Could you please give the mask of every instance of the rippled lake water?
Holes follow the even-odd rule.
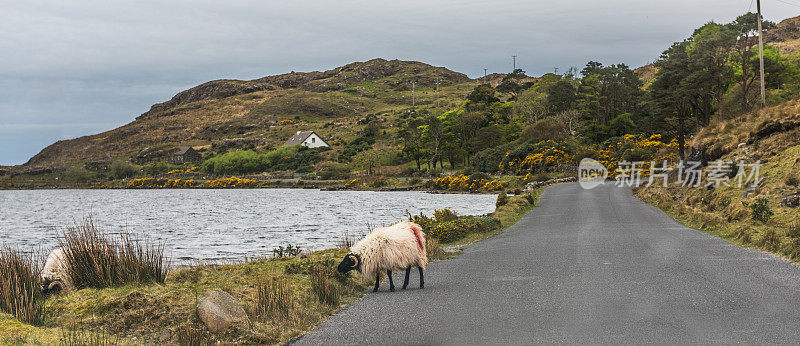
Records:
[[[58,245],[57,235],[67,225],[91,215],[101,230],[113,234],[126,230],[163,242],[174,264],[185,264],[197,261],[226,261],[268,255],[274,247],[291,243],[307,249],[321,249],[335,246],[345,232],[364,235],[369,227],[386,225],[405,219],[406,212],[432,214],[434,209],[449,208],[462,215],[481,215],[494,211],[495,195],[437,194],[418,192],[325,191],[303,189],[231,189],[221,190],[195,189],[191,190],[10,190],[0,191],[0,245],[27,251],[49,251]]]

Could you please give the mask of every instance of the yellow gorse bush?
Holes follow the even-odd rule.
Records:
[[[512,151],[507,152],[499,167],[502,170],[521,174],[533,172],[539,170],[545,170],[551,167],[571,163],[573,158],[573,154],[570,154],[566,144],[557,142],[552,140],[545,140],[532,145],[522,150]]]
[[[188,174],[195,173],[199,172],[200,168],[201,167],[191,167],[189,168],[184,170],[180,169],[170,170],[172,171],[167,172],[167,174]]]
[[[190,188],[198,186],[197,180],[189,179],[179,179],[157,178],[138,178],[130,181],[126,184],[126,188]]]
[[[452,176],[447,176],[426,182],[426,187],[439,190],[460,191],[476,191],[480,190],[487,191],[496,191],[505,187],[504,183],[496,180],[482,178],[471,175],[465,175]]]
[[[266,183],[265,181],[253,179],[245,179],[234,177],[228,178],[222,178],[203,182],[199,187],[208,188],[222,188],[245,187],[263,187]]]

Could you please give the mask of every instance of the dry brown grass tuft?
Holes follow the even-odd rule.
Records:
[[[44,298],[39,281],[40,269],[37,262],[29,255],[22,254],[15,250],[7,249],[0,251],[0,310],[9,313],[21,321],[33,324],[41,322]]]
[[[256,285],[256,293],[254,298],[253,315],[262,320],[282,321],[291,322],[296,312],[298,302],[289,286],[288,280],[283,277],[274,277],[270,279],[263,278],[259,279]]]
[[[91,218],[87,218],[81,223],[68,227],[59,239],[60,246],[64,249],[65,264],[69,275],[76,288],[102,288],[132,283],[138,283],[142,284],[155,283],[163,284],[168,271],[168,264],[164,254],[164,243],[142,242],[136,237],[128,233],[122,233],[118,239],[114,239],[99,231]]]
[[[79,346],[90,345],[97,346],[116,345],[120,343],[120,339],[119,335],[114,335],[107,333],[102,329],[98,332],[87,328],[78,324],[72,324],[68,326],[61,325],[60,332],[60,337],[59,344],[66,346]]]
[[[309,272],[312,291],[316,296],[320,302],[332,306],[337,306],[341,303],[342,291],[334,278],[334,274],[331,268],[321,265],[314,265]]]

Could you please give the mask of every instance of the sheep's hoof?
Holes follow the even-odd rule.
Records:
[[[378,292],[378,289],[376,288],[372,291],[374,292]]]
[[[390,292],[394,292],[395,290],[394,286],[393,288],[392,286],[390,289]]]
[[[422,285],[421,284],[420,289],[424,289],[424,285]]]
[[[403,286],[402,289],[405,290],[406,288],[406,286]]]

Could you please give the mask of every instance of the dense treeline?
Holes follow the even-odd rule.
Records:
[[[592,156],[610,164],[616,160],[640,159],[685,158],[687,138],[701,126],[751,111],[760,105],[759,97],[757,15],[748,13],[726,24],[710,22],[696,29],[691,36],[667,48],[653,65],[654,75],[643,80],[628,66],[622,63],[607,65],[594,61],[588,62],[582,69],[572,68],[563,74],[547,74],[532,81],[521,69],[514,70],[497,83],[476,85],[460,105],[415,107],[401,114],[391,124],[372,113],[359,121],[361,131],[335,148],[335,155],[324,155],[299,148],[283,148],[267,153],[248,151],[225,153],[207,160],[203,165],[203,171],[219,174],[247,173],[282,170],[315,171],[319,176],[343,178],[353,170],[372,174],[376,167],[407,165],[405,170],[437,172],[444,169],[521,174],[551,171],[560,166],[575,165],[582,157]],[[766,102],[772,104],[793,98],[800,91],[799,56],[782,56],[774,46],[764,45]],[[764,29],[776,27],[773,23],[763,22]]]
[[[549,139],[556,142],[576,160],[581,155],[573,155],[589,146],[608,147],[625,142],[619,138],[625,135],[658,135],[665,144],[675,139],[674,148],[678,157],[685,158],[686,137],[700,126],[747,112],[758,106],[759,91],[757,41],[757,15],[748,13],[727,24],[708,23],[699,28],[688,38],[669,47],[654,64],[658,71],[648,86],[625,64],[604,65],[591,60],[578,74],[574,67],[563,75],[547,74],[534,83],[519,84],[525,71],[517,70],[507,75],[499,85],[481,84],[471,92],[463,106],[454,110],[434,112],[415,112],[403,120],[401,133],[404,155],[419,168],[465,167],[488,172],[496,172],[509,154],[524,157],[556,148],[555,144],[536,144]],[[766,44],[764,58],[769,104],[793,98],[800,89],[798,74],[798,58],[781,56],[776,48]],[[532,165],[531,171],[544,170],[564,161],[565,155],[555,152],[553,157],[545,157],[543,162],[552,161],[553,165]],[[774,28],[774,23],[764,22],[765,29]]]

